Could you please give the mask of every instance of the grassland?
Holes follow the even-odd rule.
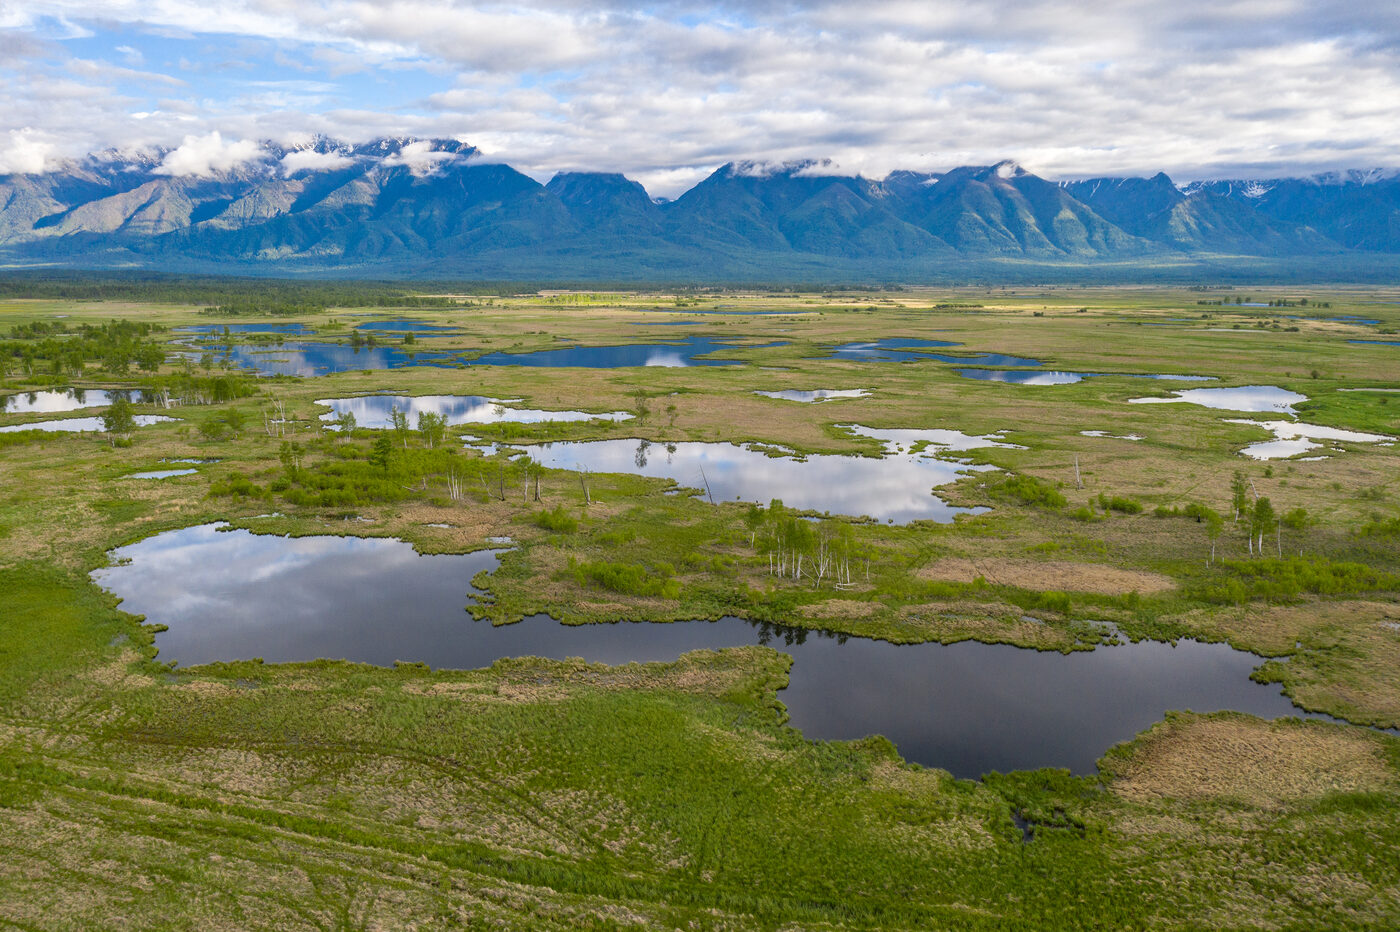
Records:
[[[463,295],[464,306],[404,309],[336,307],[291,318],[339,341],[365,313],[452,325],[454,336],[417,340],[422,351],[494,352],[667,340],[694,333],[733,341],[744,366],[673,369],[416,368],[258,381],[243,398],[164,411],[181,420],[137,429],[126,446],[100,435],[0,434],[0,838],[0,920],[19,927],[996,928],[1393,928],[1400,917],[1400,741],[1361,725],[1400,726],[1400,447],[1345,443],[1319,461],[1251,462],[1237,451],[1265,435],[1200,406],[1126,404],[1188,385],[1108,376],[1053,387],[962,380],[952,364],[822,359],[832,345],[884,336],[958,341],[950,353],[990,351],[1039,358],[1056,370],[1213,375],[1223,385],[1272,384],[1308,395],[1300,420],[1400,437],[1400,397],[1365,389],[1400,387],[1400,348],[1348,343],[1400,329],[1400,299],[1392,290],[1259,288],[1220,292],[1122,289],[779,293]],[[515,539],[477,612],[501,624],[541,610],[571,622],[743,615],[903,642],[972,639],[1054,650],[1090,649],[1109,620],[1125,638],[1212,638],[1274,658],[1259,670],[1303,707],[1344,717],[1349,725],[1178,714],[1106,756],[1095,778],[1044,770],[964,781],[902,762],[888,742],[812,743],[786,725],[778,696],[789,660],[761,647],[688,654],[671,663],[610,667],[519,658],[478,671],[240,662],[173,670],[155,653],[156,633],[87,579],[111,548],[161,531],[218,519],[266,533],[394,535],[427,552],[464,552]],[[378,431],[323,432],[317,399],[368,391],[519,398],[530,407],[636,412],[632,422],[477,426],[452,431],[505,442],[618,438],[750,442],[810,453],[876,453],[879,447],[835,425],[996,431],[1019,448],[982,448],[962,456],[997,467],[936,491],[956,504],[992,509],[945,525],[839,520],[863,569],[845,589],[771,577],[746,505],[670,494],[667,481],[595,474],[587,506],[576,474],[546,470],[537,503],[514,476],[503,500],[484,479],[507,467],[475,450],[429,450],[415,433],[382,469],[369,460]],[[267,317],[210,318],[195,305],[9,299],[0,305],[0,331],[36,322],[249,323]],[[120,375],[94,360],[74,375],[11,367],[2,390],[150,385],[179,374],[180,364]],[[1252,558],[1230,507],[1236,470],[1281,514],[1303,508],[1307,517],[1266,536],[1273,559]],[[751,394],[777,389],[865,388],[870,397],[806,406]],[[674,587],[629,591],[626,574],[578,574],[570,564],[667,570]],[[150,483],[121,477],[174,458],[218,459],[187,476]],[[1163,512],[1197,504],[1225,516],[1212,560],[1208,523]],[[1256,301],[1309,299],[1308,309],[1198,305],[1247,294]],[[458,464],[483,478],[453,501],[443,473]],[[0,427],[55,416],[0,414]],[[1347,313],[1382,321],[1366,328],[1334,320]],[[710,310],[778,311],[762,317],[695,313]],[[334,484],[336,504],[305,504]],[[283,443],[300,445],[299,464],[285,462]],[[288,423],[264,428],[277,402]]]

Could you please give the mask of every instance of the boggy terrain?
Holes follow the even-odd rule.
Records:
[[[8,298],[0,308],[0,422],[0,838],[0,919],[21,926],[661,928],[1393,928],[1400,919],[1400,738],[1400,507],[1397,498],[1400,295],[1390,290],[1258,288],[1227,290],[1132,290],[454,294],[406,289],[398,302],[336,288],[334,304],[200,300],[197,288],[129,299]],[[498,551],[499,568],[460,580],[460,624],[512,624],[544,612],[567,624],[741,617],[788,634],[755,644],[619,665],[520,657],[459,671],[426,654],[387,667],[329,659],[264,664],[256,651],[193,667],[162,648],[162,626],[183,617],[230,625],[196,564],[167,604],[133,617],[106,588],[111,550],[217,520],[264,535],[399,538],[425,555]],[[782,641],[803,631],[900,643],[973,641],[1070,654],[1137,640],[1222,642],[1259,655],[1254,677],[1327,721],[1167,710],[1132,741],[1104,744],[1096,772],[1025,770],[966,779],[907,762],[889,740],[813,741],[788,724],[782,687],[799,672]],[[404,364],[303,377],[254,375],[250,357],[287,358],[286,341],[395,352]],[[1305,397],[1290,412],[1128,402],[1196,388],[1270,386]],[[643,344],[660,346],[650,365],[507,365],[510,354]],[[370,392],[420,398],[413,418],[367,428],[325,402]],[[1311,446],[1253,452],[1280,422],[1318,427]],[[960,370],[1094,373],[1077,381],[1016,382],[963,377]],[[903,340],[897,360],[833,348]],[[683,365],[693,336],[729,365]],[[316,604],[287,599],[284,624],[318,616]],[[81,416],[101,431],[29,429]],[[546,410],[598,413],[597,420],[539,420]],[[777,505],[765,461],[793,488]],[[405,568],[402,603],[427,591]],[[472,396],[434,410],[424,396]],[[383,628],[400,620],[389,598]]]

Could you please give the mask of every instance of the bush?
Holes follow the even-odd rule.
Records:
[[[1035,477],[1026,475],[1013,475],[994,485],[989,486],[988,491],[993,498],[1016,501],[1028,505],[1050,508],[1059,508],[1068,504],[1065,496],[1049,484]]]
[[[1144,510],[1140,502],[1130,498],[1118,496],[1109,497],[1101,494],[1097,497],[1099,505],[1104,511],[1114,511],[1126,514],[1139,514]]]
[[[1365,592],[1389,590],[1400,587],[1400,578],[1355,562],[1334,562],[1323,559],[1284,558],[1270,558],[1247,561],[1225,560],[1221,566],[1231,576],[1217,583],[1196,588],[1191,594],[1204,601],[1220,604],[1241,604],[1254,599],[1273,601],[1289,601],[1305,594],[1332,596],[1346,596]]]
[[[571,559],[571,569],[576,582],[581,585],[634,596],[652,596],[673,599],[680,598],[680,583],[672,578],[673,569],[665,564],[659,564],[654,573],[642,565],[599,561],[576,562]]]
[[[579,522],[562,504],[553,509],[537,512],[533,517],[534,523],[543,529],[558,533],[572,533],[578,529]]]

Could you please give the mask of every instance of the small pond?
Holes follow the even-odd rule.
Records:
[[[889,737],[907,759],[969,778],[993,771],[1059,766],[1090,774],[1107,747],[1134,736],[1173,709],[1238,710],[1269,718],[1300,714],[1277,689],[1248,680],[1260,658],[1222,645],[1139,643],[1065,655],[975,643],[903,645],[753,624],[735,618],[666,624],[627,623],[566,626],[540,615],[501,628],[473,620],[463,609],[477,592],[468,580],[497,566],[497,553],[422,556],[403,541],[346,537],[281,538],[205,525],[164,533],[112,552],[118,564],[92,573],[97,582],[123,599],[122,609],[168,627],[154,638],[162,659],[182,666],[259,657],[274,663],[330,658],[389,665],[398,660],[425,662],[434,668],[473,669],[513,656],[576,657],[603,663],[670,661],[687,651],[763,643],[794,656],[789,686],[778,694],[796,727],[809,739],[848,740],[878,733]]]
[[[1350,340],[1346,342],[1360,344],[1379,345],[1395,347],[1400,347],[1400,342],[1394,341],[1368,340]]]
[[[1275,386],[1252,385],[1228,388],[1201,388],[1173,391],[1173,397],[1149,397],[1128,399],[1131,404],[1189,403],[1213,409],[1246,412],[1274,412],[1294,415],[1297,411],[1291,406],[1307,400],[1307,396]]]
[[[520,446],[527,454],[549,467],[603,473],[623,473],[670,479],[718,502],[738,500],[765,504],[779,498],[789,507],[852,516],[868,516],[882,522],[905,524],[919,519],[947,523],[960,513],[978,514],[987,509],[955,507],[935,496],[930,489],[994,467],[938,458],[938,452],[1010,445],[991,437],[972,437],[953,431],[910,431],[910,445],[922,439],[929,449],[919,453],[897,452],[893,432],[865,431],[861,433],[886,442],[884,457],[816,454],[801,458],[789,455],[768,455],[763,450],[724,442],[689,442],[666,443],[632,439],[558,442]]]
[[[1302,454],[1320,447],[1319,440],[1365,443],[1380,443],[1395,440],[1388,436],[1288,421],[1259,421],[1226,418],[1224,422],[1255,426],[1274,434],[1275,440],[1252,444],[1239,451],[1245,456],[1260,460],[1282,459]]]
[[[832,400],[860,398],[869,396],[872,392],[862,389],[836,390],[824,389],[807,391],[793,390],[761,391],[755,391],[754,394],[775,399],[795,401],[803,403],[816,403]]]
[[[129,474],[121,477],[125,479],[163,479],[189,475],[197,473],[196,469],[188,468],[183,469],[157,470]]]
[[[1013,371],[986,369],[960,369],[955,371],[961,377],[978,380],[1023,385],[1051,385],[1074,384],[1088,378],[1105,377],[1116,377],[1176,381],[1200,381],[1213,380],[1213,377],[1169,374],[1110,373],[1100,372],[1038,371]]]
[[[357,427],[386,428],[392,426],[390,415],[395,408],[406,413],[410,426],[416,427],[420,413],[443,414],[449,425],[510,422],[535,423],[550,421],[586,421],[595,419],[617,421],[633,418],[631,413],[619,411],[594,414],[582,411],[561,411],[508,407],[508,402],[481,396],[436,395],[432,396],[405,396],[372,395],[333,399],[319,399],[316,404],[330,406],[332,410],[320,417],[328,423],[347,411],[354,415]]]
[[[145,391],[124,389],[114,390],[68,388],[66,389],[30,391],[0,396],[0,413],[59,413],[87,408],[108,406],[116,397],[124,398],[134,404],[159,404],[159,396]]]
[[[104,429],[101,417],[70,418],[28,423],[0,427],[0,432],[13,432],[29,430],[38,430],[48,432],[85,432],[100,431]],[[175,421],[179,419],[157,415],[136,415],[132,418],[137,426],[147,426],[155,423]]]
[[[68,388],[70,389],[30,391],[0,396],[0,412],[17,414],[38,413],[60,413],[90,407],[102,407],[110,404],[114,397],[121,396],[133,401],[145,401],[144,394],[139,392]]]

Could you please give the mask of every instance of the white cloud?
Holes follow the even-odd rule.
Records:
[[[155,173],[178,177],[193,176],[207,176],[220,172],[226,172],[263,154],[262,146],[251,140],[224,141],[220,132],[214,131],[202,136],[187,135],[180,146],[166,155],[159,166],[155,169]]]
[[[338,152],[319,152],[310,149],[289,152],[282,158],[281,163],[284,174],[290,176],[301,171],[321,171],[338,169],[353,164],[354,159]]]
[[[894,168],[933,170],[1012,159],[1052,178],[1165,170],[1179,180],[1400,164],[1400,4],[1241,0],[1123,0],[1090,6],[1074,0],[894,0],[785,2],[774,0],[663,0],[643,6],[610,0],[522,0],[502,5],[460,0],[229,0],[212,6],[195,0],[103,0],[99,23],[87,0],[29,0],[0,6],[0,24],[31,32],[0,105],[0,127],[38,126],[67,154],[108,144],[169,143],[189,133],[256,139],[309,130],[344,138],[413,135],[463,138],[537,178],[561,169],[622,171],[671,197],[715,166],[737,160],[771,164],[829,158],[839,169],[878,178]],[[191,58],[256,38],[266,51],[239,64],[278,69],[277,56],[331,85],[231,90],[212,59],[197,57],[182,108],[158,101],[157,77],[82,70],[38,38],[53,21],[109,30],[104,22],[195,38]],[[432,171],[446,154],[416,151],[401,157],[417,172]]]
[[[0,174],[38,174],[45,171],[51,154],[55,148],[53,144],[42,139],[33,129],[27,127],[19,130],[13,130],[8,133],[8,144],[0,152]]]
[[[400,165],[407,166],[413,175],[420,177],[434,173],[446,162],[461,158],[457,153],[435,150],[432,143],[426,140],[420,140],[402,147],[399,152],[390,155],[383,160],[383,164],[391,166]]]

